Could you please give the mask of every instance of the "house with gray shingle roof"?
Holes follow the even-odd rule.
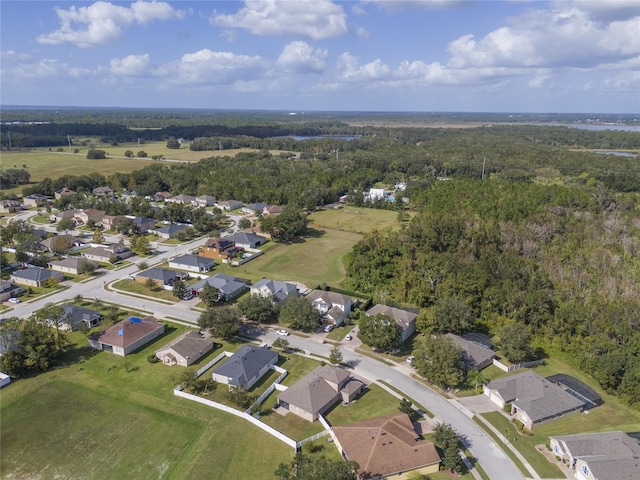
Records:
[[[98,266],[96,263],[91,261],[84,257],[70,257],[57,261],[52,261],[48,263],[48,267],[52,270],[75,275],[79,275],[83,270],[87,264],[91,265],[97,268]]]
[[[555,454],[568,464],[573,471],[575,478],[582,480],[636,480],[640,472],[640,441],[621,431],[592,433],[553,437],[550,437],[550,447]]]
[[[188,227],[188,225],[180,224],[172,224],[159,228],[155,228],[155,232],[159,237],[163,239],[167,239],[174,238],[178,232],[185,231]]]
[[[299,293],[297,287],[297,285],[287,282],[263,278],[250,287],[250,291],[252,295],[264,297],[272,296],[276,302],[280,303],[291,297],[296,297]]]
[[[92,328],[98,325],[102,316],[99,311],[71,304],[64,304],[60,306],[63,308],[63,315],[62,320],[60,323],[60,329],[67,331],[74,331],[79,329],[84,325],[88,329]],[[52,322],[48,321],[49,325],[53,325]]]
[[[191,204],[195,202],[196,198],[192,196],[183,194],[181,194],[166,199],[165,201],[168,203],[175,203],[187,205]]]
[[[463,362],[467,370],[481,370],[492,364],[492,362],[496,355],[493,351],[480,344],[467,340],[457,335],[450,333],[444,335],[453,342],[457,346],[461,348],[463,353]]]
[[[341,325],[351,310],[353,302],[351,298],[345,295],[335,292],[320,290],[312,290],[307,296],[313,305],[322,315],[322,320],[323,324],[331,324],[337,326]]]
[[[246,205],[242,207],[242,212],[249,214],[253,214],[258,215],[262,214],[263,210],[268,206],[266,203],[256,202],[258,203],[254,203]]]
[[[406,341],[415,331],[416,327],[415,322],[418,315],[416,311],[398,308],[380,304],[377,304],[365,312],[367,316],[384,315],[395,321],[400,331],[402,341]]]
[[[224,300],[227,301],[236,297],[243,293],[247,288],[247,281],[225,274],[220,273],[194,283],[191,287],[194,294],[199,295],[206,283],[219,290]]]
[[[515,418],[523,423],[527,429],[531,430],[535,424],[542,423],[570,413],[582,411],[585,403],[569,393],[563,388],[531,371],[525,371],[511,376],[495,379],[484,386],[484,394],[502,409],[508,404],[511,404],[511,413]]]
[[[213,380],[227,385],[249,389],[278,361],[278,353],[269,349],[244,345],[236,352],[228,358],[218,367],[213,372]]]
[[[197,255],[186,254],[170,260],[168,264],[170,268],[174,268],[194,272],[206,272],[211,270],[215,266],[215,262],[213,259]]]
[[[256,248],[261,245],[265,244],[267,242],[267,238],[262,236],[247,232],[238,232],[224,238],[233,242],[234,242],[237,247],[241,247],[247,249],[252,248]]]
[[[324,365],[317,368],[292,385],[283,392],[277,396],[278,404],[295,414],[313,423],[321,415],[328,410],[339,400],[348,403],[357,397],[364,387],[363,383],[351,377],[349,372],[341,368],[329,365]]]
[[[214,348],[215,344],[211,337],[195,331],[188,331],[160,349],[155,352],[156,357],[160,359],[165,365],[172,365],[189,366],[195,362]]]
[[[186,273],[157,267],[153,267],[149,269],[139,273],[135,277],[136,282],[145,283],[151,278],[159,287],[172,287],[177,280],[186,280],[190,276]]]
[[[59,282],[64,281],[64,274],[61,272],[51,270],[38,267],[30,267],[28,268],[14,271],[10,276],[11,280],[18,284],[34,287],[41,287],[47,285],[47,282],[53,281],[57,281]]]

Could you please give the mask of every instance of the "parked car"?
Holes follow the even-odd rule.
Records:
[[[276,332],[278,336],[279,335],[282,336],[287,336],[291,334],[286,330],[282,329]]]
[[[20,299],[19,299],[15,297],[12,297],[8,299],[9,303],[16,304],[20,303],[21,302]]]
[[[263,348],[268,349],[271,347],[266,343],[262,343],[258,345],[259,348]]]
[[[345,339],[345,340],[350,341],[351,341],[353,337],[352,338],[352,334],[351,336],[350,334],[346,336]]]
[[[185,301],[192,300],[190,299],[194,298],[194,294],[192,292],[188,292],[183,296],[183,300]]]
[[[324,327],[324,332],[331,332],[333,329],[333,325],[329,324]]]
[[[415,357],[413,356],[409,356],[408,358],[407,356],[406,362],[410,364],[412,364],[414,360]]]

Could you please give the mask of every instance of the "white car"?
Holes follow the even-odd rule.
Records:
[[[353,337],[352,336],[351,334],[347,335],[345,338],[345,340],[350,341],[351,341]]]
[[[270,349],[270,346],[266,343],[262,343],[257,346],[260,348]]]
[[[413,356],[409,356],[406,360],[407,363],[412,364],[414,360],[415,357]]]
[[[20,299],[19,299],[15,297],[12,297],[8,299],[8,302],[13,304],[17,304],[21,303]]]
[[[276,331],[277,335],[284,336],[289,336],[290,334],[287,330],[281,329],[281,330]]]
[[[324,327],[324,332],[331,332],[333,329],[333,325],[329,324]]]

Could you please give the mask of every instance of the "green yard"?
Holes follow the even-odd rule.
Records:
[[[369,208],[365,208],[349,206],[345,206],[344,208],[336,210],[323,210],[312,213],[309,218],[310,224],[316,228],[325,229],[339,230],[347,232],[363,234],[374,230],[397,229],[401,224],[398,220],[398,213],[393,211]]]

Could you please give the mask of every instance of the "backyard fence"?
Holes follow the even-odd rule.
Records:
[[[539,360],[527,362],[524,362],[508,366],[504,364],[498,360],[494,358],[493,360],[493,364],[502,370],[506,372],[511,372],[517,370],[521,368],[527,368],[532,367],[543,364],[545,360]]]
[[[226,356],[230,356],[232,354],[228,352],[222,352],[209,362],[198,370],[195,374],[195,378],[197,378],[210,368],[216,363]]]

